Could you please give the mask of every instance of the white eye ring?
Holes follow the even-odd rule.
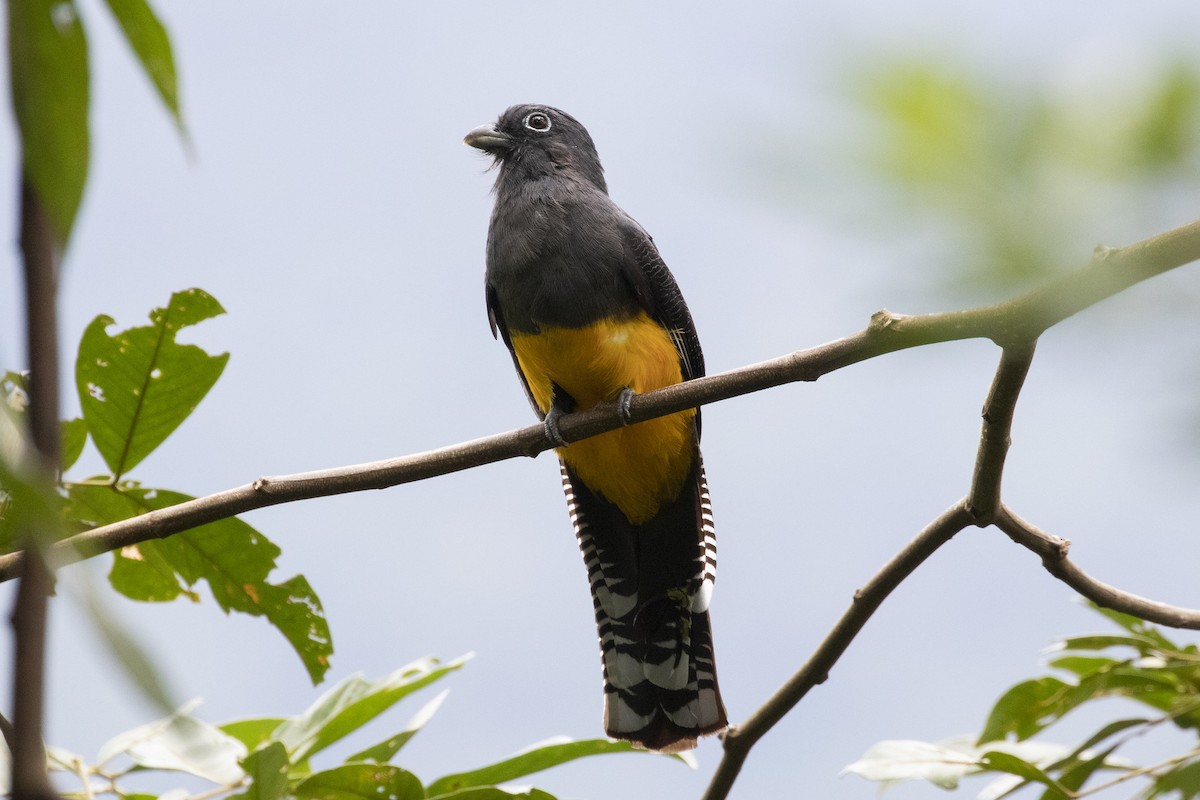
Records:
[[[544,133],[550,130],[552,126],[552,122],[550,116],[544,112],[539,111],[535,111],[526,115],[523,120],[524,127],[532,131],[539,133]]]

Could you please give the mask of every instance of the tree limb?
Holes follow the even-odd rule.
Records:
[[[885,310],[874,313],[867,328],[847,337],[779,358],[635,396],[629,409],[633,423],[791,382],[813,381],[830,372],[884,354],[923,345],[972,338],[989,338],[1017,354],[1046,328],[1138,282],[1200,258],[1200,220],[1168,232],[1119,250],[1099,248],[1088,266],[1055,279],[1039,289],[1004,303],[969,310],[914,316],[897,315]],[[277,477],[263,477],[252,483],[79,534],[53,546],[51,554],[54,563],[67,564],[149,539],[162,538],[210,522],[271,505],[350,492],[386,488],[520,456],[534,456],[551,447],[540,424],[423,453],[359,465]],[[562,417],[558,427],[565,441],[572,442],[612,430],[624,423],[612,402]],[[0,581],[10,580],[21,572],[22,553],[0,556]],[[978,510],[995,504],[997,497],[983,493],[972,497],[973,507],[984,525],[989,514]]]
[[[1068,558],[1069,541],[1046,533],[1019,517],[1007,506],[1002,505],[994,523],[1015,542],[1040,555],[1045,569],[1059,579],[1099,606],[1130,614],[1148,621],[1176,628],[1200,629],[1200,610],[1183,608],[1148,599],[1116,588],[1091,577]]]

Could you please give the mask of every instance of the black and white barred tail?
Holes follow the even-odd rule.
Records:
[[[710,500],[702,463],[697,449],[692,470],[678,498],[665,505],[660,513],[642,525],[632,525],[614,505],[591,491],[562,464],[563,489],[589,578],[600,641],[605,697],[604,723],[608,735],[656,751],[677,752],[693,748],[699,736],[720,731],[727,726],[727,716],[718,689],[708,608],[715,579],[716,543]]]

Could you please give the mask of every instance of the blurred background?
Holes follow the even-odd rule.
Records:
[[[200,495],[280,474],[405,455],[533,422],[505,348],[489,335],[481,287],[492,172],[461,136],[517,102],[547,102],[576,115],[595,137],[614,198],[652,233],[687,297],[714,373],[857,332],[878,308],[913,314],[995,302],[1086,262],[1096,244],[1126,245],[1197,217],[1200,10],[1192,3],[747,2],[736,5],[612,3],[198,3],[156,2],[173,37],[190,146],[184,146],[104,8],[83,2],[93,67],[93,170],[66,263],[61,310],[68,363],[84,327],[101,312],[133,327],[177,290],[200,286],[230,312],[182,336],[231,357],[223,378],[189,421],[130,477]],[[405,749],[401,764],[424,779],[489,762],[551,735],[601,736],[601,681],[591,603],[552,458],[546,454],[394,489],[258,510],[245,517],[285,550],[276,579],[303,572],[323,600],[336,647],[329,683],[357,671],[375,679],[420,656],[475,653],[435,720]],[[1000,351],[972,340],[888,355],[823,378],[706,407],[704,447],[722,555],[713,615],[721,683],[732,718],[742,720],[806,659],[866,580],[915,533],[966,492],[976,449],[980,410]],[[1200,273],[1192,266],[1143,284],[1052,329],[1043,338],[1017,412],[1004,497],[1025,519],[1074,542],[1073,558],[1102,581],[1167,602],[1200,607],[1197,486],[1200,479]],[[881,738],[942,738],[980,730],[993,700],[1011,684],[1041,671],[1040,653],[1056,636],[1106,627],[1028,554],[994,530],[966,530],[894,593],[830,676],[751,753],[733,797],[872,798],[876,786],[838,771]],[[113,596],[110,611],[139,634],[180,702],[199,696],[204,720],[299,713],[318,693],[283,638],[261,619],[223,618],[212,602],[138,605]],[[94,639],[84,612],[66,596],[53,607],[48,741],[90,756],[109,736],[158,716]],[[718,742],[703,743],[695,772],[668,759],[628,756],[588,759],[536,777],[535,783],[563,797],[698,798],[721,754]],[[10,189],[1,194],[0,368],[24,368],[16,241],[14,126],[0,125]],[[399,730],[415,702],[376,722],[359,748]],[[107,558],[64,572],[103,580]],[[10,685],[11,642],[0,644],[0,684]],[[904,784],[890,797],[930,797],[937,789]],[[71,476],[104,470],[89,451]],[[1076,732],[1070,720],[1045,738],[1069,743]]]

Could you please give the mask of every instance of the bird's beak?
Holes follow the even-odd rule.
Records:
[[[497,155],[510,149],[512,144],[512,138],[498,130],[494,124],[489,123],[475,128],[464,137],[464,143],[475,148]]]

